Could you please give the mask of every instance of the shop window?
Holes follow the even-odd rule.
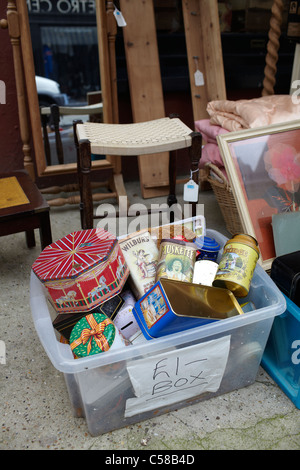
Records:
[[[86,96],[88,92],[100,89],[100,79],[98,53],[98,45],[97,30],[96,26],[41,26],[41,35],[44,71],[44,76],[53,79],[59,83],[62,92],[67,94],[71,100],[86,101]]]

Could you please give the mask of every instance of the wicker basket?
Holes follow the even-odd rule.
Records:
[[[220,169],[211,163],[207,163],[205,167],[210,170],[207,176],[207,180],[210,184],[213,190],[221,210],[228,232],[232,234],[239,233],[243,232],[243,228],[230,184]],[[213,172],[216,176],[216,179],[213,175]]]

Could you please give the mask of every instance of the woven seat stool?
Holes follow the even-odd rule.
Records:
[[[78,121],[74,123],[74,137],[77,150],[78,171],[81,203],[80,208],[82,229],[93,228],[93,219],[96,218],[93,213],[93,204],[90,181],[91,159],[91,154],[110,155],[133,156],[170,152],[169,165],[169,195],[167,201],[169,206],[177,202],[176,195],[176,150],[189,147],[189,156],[194,181],[198,178],[198,163],[201,156],[202,138],[200,133],[194,132],[177,117],[166,117],[159,119],[137,123],[124,124],[82,123]]]

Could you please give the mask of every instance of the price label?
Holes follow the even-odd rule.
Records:
[[[114,14],[116,20],[119,27],[123,27],[127,25],[127,24],[121,12],[115,7],[114,11],[113,15]]]
[[[197,86],[203,86],[204,84],[204,77],[202,72],[199,71],[201,70],[197,70],[194,74],[195,84]]]
[[[183,197],[184,201],[191,202],[197,202],[198,200],[199,185],[197,184],[192,180],[189,180],[184,186],[184,192]]]

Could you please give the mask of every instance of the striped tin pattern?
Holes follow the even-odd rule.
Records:
[[[92,229],[74,232],[57,241],[46,247],[32,266],[33,270],[42,282],[58,279],[75,278],[92,267],[106,260],[113,247],[116,242],[116,238],[108,232],[102,229]]]
[[[48,291],[50,301],[57,312],[62,313],[74,313],[91,310],[121,291],[129,274],[129,270],[116,238],[108,232],[102,229],[91,229],[74,232],[46,247],[32,266],[34,272],[44,284]]]

